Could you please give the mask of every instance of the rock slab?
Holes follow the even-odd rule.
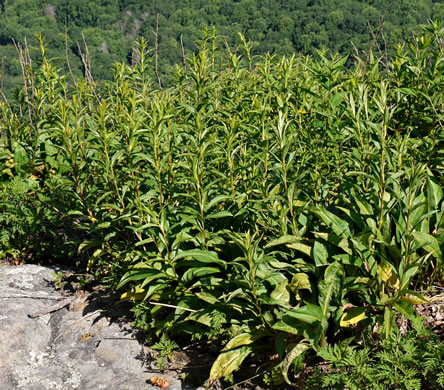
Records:
[[[144,347],[137,339],[134,331],[128,323],[113,320],[104,315],[102,311],[82,297],[76,297],[70,305],[58,310],[31,318],[28,314],[39,313],[66,298],[54,287],[54,273],[61,270],[56,267],[43,267],[35,265],[0,266],[0,390],[127,390],[160,389],[150,384],[150,377],[157,375],[168,378],[170,382],[169,390],[182,390],[181,382],[171,377],[150,372],[143,365]]]

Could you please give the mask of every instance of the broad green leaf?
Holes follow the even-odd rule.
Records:
[[[145,285],[152,281],[163,277],[165,278],[169,278],[167,274],[156,269],[148,268],[134,268],[125,274],[124,274],[120,282],[116,287],[117,290],[129,282],[134,281],[142,280]]]
[[[234,215],[230,212],[225,210],[226,211],[221,211],[207,215],[205,218],[210,219],[215,219],[219,218],[230,217]]]
[[[414,228],[418,229],[421,221],[423,220],[423,216],[430,210],[428,210],[426,194],[423,192],[415,197],[410,207],[409,221]],[[432,212],[430,215],[434,214]]]
[[[289,248],[294,249],[298,251],[307,255],[307,256],[311,256],[311,254],[312,248],[309,246],[300,242],[299,243],[287,244],[286,246]]]
[[[373,214],[373,210],[371,206],[368,201],[365,200],[360,196],[356,194],[354,194],[354,197],[353,202],[357,204],[359,208],[360,212],[361,215],[366,216],[372,216]]]
[[[415,241],[415,250],[422,248],[429,253],[434,257],[438,259],[442,259],[443,257],[438,240],[433,236],[429,234],[422,232],[416,231],[412,233]]]
[[[244,345],[244,346],[221,353],[213,364],[210,371],[209,382],[211,383],[216,380],[220,378],[228,375],[239,368],[247,356],[253,352],[253,349],[251,345]]]
[[[354,283],[356,284],[360,284],[360,283],[368,285],[368,283],[369,285],[372,281],[373,280],[368,277],[359,277],[355,279]]]
[[[330,98],[330,104],[332,109],[335,110],[338,105],[344,100],[344,92],[338,92]]]
[[[269,242],[265,247],[266,248],[279,245],[286,244],[290,244],[299,243],[300,241],[300,239],[293,235],[284,235],[286,236],[282,236]]]
[[[395,311],[396,310],[402,314],[408,319],[411,321],[415,319],[417,316],[417,314],[415,310],[411,304],[407,302],[401,301],[394,304]]]
[[[303,207],[308,204],[307,203],[306,201],[302,201],[302,200],[295,199],[293,203],[294,207]]]
[[[28,156],[24,147],[17,142],[15,142],[13,147],[14,153],[14,162],[17,164],[15,168],[19,172],[23,166],[27,164],[29,160]]]
[[[420,268],[420,264],[412,264],[407,266],[401,277],[401,284],[400,289],[403,290],[408,288],[413,277],[413,276],[417,274]]]
[[[343,278],[344,278],[342,265],[336,261],[329,265],[326,270],[324,275],[324,279],[319,283],[319,303],[321,307],[322,311],[322,315],[324,319],[328,318],[328,312],[330,307],[330,303],[331,299],[340,293],[341,287],[343,283]]]
[[[272,292],[270,295],[273,299],[283,304],[288,304],[290,300],[290,296],[289,292],[287,288],[288,284],[288,281],[289,280],[285,279],[280,282]]]
[[[217,273],[221,271],[219,268],[213,267],[196,267],[194,268],[190,268],[185,271],[180,280],[181,284],[186,284],[193,280],[195,278],[200,278],[200,277],[209,275]]]
[[[398,90],[404,95],[418,96],[418,90],[410,88],[399,88]]]
[[[312,257],[314,260],[317,266],[322,265],[328,264],[328,252],[325,246],[321,241],[317,240],[314,243],[312,250]]]
[[[214,295],[208,292],[204,291],[200,292],[195,293],[195,295],[200,299],[206,302],[211,304],[211,305],[215,304],[219,302],[219,299]]]
[[[193,249],[191,250],[183,251],[179,251],[177,255],[174,257],[174,261],[184,258],[188,258],[188,257],[203,263],[214,263],[220,265],[224,268],[228,267],[227,266],[226,262],[222,261],[218,256],[216,252],[209,251],[197,249]]]
[[[322,308],[320,306],[311,304],[306,305],[299,308],[293,309],[286,311],[286,315],[291,317],[296,318],[309,324],[314,324],[312,323],[318,322],[322,320],[323,316]]]
[[[304,323],[303,323],[297,319],[289,316],[284,316],[282,320],[275,323],[272,327],[275,330],[291,334],[303,336],[304,327]]]
[[[264,331],[259,330],[257,331],[242,333],[238,335],[231,339],[223,349],[222,351],[228,351],[238,347],[251,344],[257,340],[268,335],[269,335],[269,333]]]
[[[202,310],[204,311],[200,311],[192,313],[188,316],[186,320],[189,321],[195,321],[206,326],[211,327],[213,323],[214,314],[212,311]]]
[[[96,261],[103,252],[104,251],[100,248],[97,248],[90,257],[87,264],[87,271],[90,271],[94,265]]]
[[[149,285],[148,287],[147,285],[146,293],[143,299],[145,301],[149,299],[156,300],[157,300],[161,297],[157,294],[155,294],[157,291],[162,289],[166,287],[166,285],[165,280],[161,279],[157,279],[159,280],[151,281]],[[147,284],[148,283],[144,282],[141,284],[141,288],[142,287],[146,286]]]
[[[313,232],[313,234],[317,237],[319,237],[332,244],[340,248],[346,252],[347,254],[351,255],[353,252],[349,245],[349,240],[345,238],[342,238],[332,233],[325,233]]]
[[[443,190],[437,179],[430,175],[427,181],[427,190],[428,206],[428,210],[431,211],[436,210],[440,202],[444,195],[443,194]]]
[[[91,248],[98,246],[99,246],[103,243],[99,240],[85,240],[79,245],[78,252],[79,254],[84,251]]]
[[[366,318],[366,314],[365,309],[364,307],[355,307],[348,309],[341,317],[340,322],[340,326],[343,327],[348,327],[352,325],[356,324],[365,318]]]
[[[210,209],[217,204],[227,200],[228,199],[230,199],[230,196],[224,195],[218,195],[210,200],[207,205],[207,209]],[[232,215],[231,212],[230,215]]]
[[[312,211],[318,215],[327,226],[332,229],[333,232],[340,237],[345,238],[350,238],[351,234],[347,223],[336,215],[322,208],[317,208]]]

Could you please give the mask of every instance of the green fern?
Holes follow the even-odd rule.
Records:
[[[348,346],[342,347],[338,344],[321,348],[318,354],[328,365],[328,373],[322,373],[316,371],[308,381],[306,389],[313,388],[346,389],[376,389],[408,389],[415,390],[444,388],[444,344],[439,338],[424,327],[420,321],[414,320],[414,329],[409,331],[406,335],[401,336],[398,330],[393,331],[388,339],[384,340],[379,344],[375,341],[371,346],[360,349]]]

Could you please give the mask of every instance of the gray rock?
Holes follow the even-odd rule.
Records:
[[[35,265],[14,266],[0,266],[0,390],[84,390],[125,390],[160,389],[151,385],[150,378],[155,375],[168,378],[170,382],[169,390],[183,389],[181,382],[170,376],[151,372],[143,365],[144,347],[138,340],[135,332],[128,323],[116,320],[103,313],[100,309],[107,303],[91,296],[76,296],[68,306],[30,319],[29,314],[42,312],[47,308],[67,298],[55,289],[53,281],[53,273],[61,270],[54,267],[43,267]]]

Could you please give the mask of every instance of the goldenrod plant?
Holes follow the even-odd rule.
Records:
[[[142,39],[135,48],[137,61],[132,65],[116,63],[112,82],[95,81],[85,60],[85,77],[72,84],[59,69],[59,60],[47,58],[42,38],[40,63],[31,60],[23,50],[24,86],[14,100],[1,102],[0,167],[2,186],[1,253],[16,256],[26,253],[26,244],[9,238],[21,225],[10,225],[14,218],[42,224],[59,238],[60,226],[46,224],[56,218],[73,232],[64,240],[76,245],[90,271],[135,304],[136,324],[165,341],[178,337],[209,342],[220,352],[209,373],[210,382],[229,376],[253,358],[262,362],[268,377],[291,385],[298,371],[346,340],[351,349],[358,347],[362,333],[380,324],[386,340],[393,338],[398,314],[415,321],[414,303],[423,303],[443,279],[444,211],[443,178],[443,27],[434,21],[400,47],[392,57],[377,57],[370,51],[364,58],[334,56],[323,50],[313,57],[253,56],[250,44],[241,36],[239,50],[228,49],[214,31],[198,43],[200,50],[175,69],[173,87],[160,89],[153,83],[154,65],[150,60],[148,43]],[[20,214],[28,209],[5,199],[7,188],[13,188],[17,196],[29,196],[52,214],[45,219]]]

